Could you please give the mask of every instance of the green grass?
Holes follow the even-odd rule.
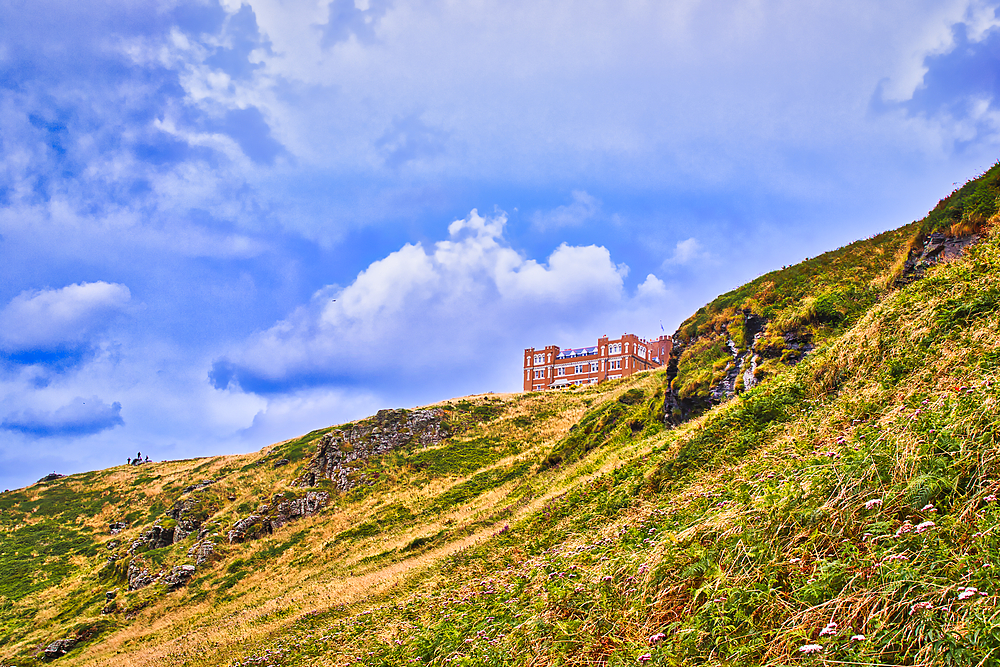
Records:
[[[0,596],[11,601],[17,601],[43,590],[58,585],[67,577],[73,574],[75,569],[69,558],[74,555],[93,556],[96,550],[93,539],[89,534],[53,520],[44,520],[39,522],[21,526],[12,530],[0,532],[0,571],[3,575],[0,579]]]
[[[446,511],[456,506],[466,503],[487,491],[498,487],[525,474],[531,467],[530,462],[522,462],[508,467],[500,467],[477,473],[467,480],[455,485],[437,497],[430,505],[427,512],[432,514]]]
[[[408,456],[402,456],[399,462],[407,464],[415,470],[432,477],[439,477],[452,475],[462,476],[499,461],[503,457],[519,450],[519,443],[506,441],[497,437],[481,437],[450,441],[443,446],[429,450],[420,450]]]

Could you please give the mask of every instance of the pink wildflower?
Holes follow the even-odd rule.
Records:
[[[819,636],[829,636],[837,634],[837,624],[832,621],[820,631]]]
[[[936,524],[932,521],[925,521],[915,526],[915,531],[918,533],[923,533],[932,528],[936,527]]]
[[[913,527],[909,520],[906,520],[897,530],[895,534],[898,537],[903,534],[911,533]]]
[[[871,499],[865,502],[864,506],[866,510],[870,510],[876,508],[881,507],[884,501],[880,498],[874,498],[876,499]]]
[[[864,641],[866,638],[866,636],[862,634],[855,634],[857,635],[853,635],[850,639],[852,642],[857,641]]]
[[[910,616],[919,611],[929,610],[933,608],[933,605],[929,602],[920,602],[913,604],[910,610]]]
[[[651,660],[652,658],[651,654],[647,653],[642,655],[638,657],[638,661],[641,663],[645,663]]]
[[[984,498],[984,501],[988,503],[996,502],[997,498],[995,494],[990,494]]]
[[[807,644],[799,647],[799,652],[807,654],[815,653],[823,651],[823,646],[818,644]]]
[[[660,632],[653,635],[649,637],[648,641],[651,645],[656,644],[663,640],[666,636],[665,633]]]
[[[921,510],[921,511],[928,512],[935,512],[937,511],[934,505],[929,503],[928,502]]]
[[[979,589],[972,587],[968,587],[961,589],[958,596],[958,600],[964,600],[975,596]]]

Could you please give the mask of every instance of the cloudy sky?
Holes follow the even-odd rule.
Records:
[[[941,197],[1000,158],[1000,30],[996,3],[977,0],[592,0],[441,0],[140,0],[1,0],[0,25],[0,489],[23,486],[54,470],[65,473],[119,464],[139,450],[157,460],[248,450],[387,407],[412,406],[470,393],[519,389],[521,349],[550,344],[581,347],[603,334],[668,332],[707,300],[766,271],[922,217]]]

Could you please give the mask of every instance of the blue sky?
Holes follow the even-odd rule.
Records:
[[[1000,158],[1000,31],[996,3],[976,0],[646,1],[480,0],[462,3],[385,0],[119,2],[0,1],[0,489],[23,486],[54,470],[64,473],[116,465],[139,450],[157,460],[248,450],[387,407],[412,406],[469,393],[518,390],[524,346],[583,346],[603,334],[668,332],[707,300],[766,271],[922,217],[944,195]]]

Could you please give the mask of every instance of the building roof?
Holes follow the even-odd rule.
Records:
[[[587,347],[571,349],[561,349],[555,359],[562,359],[579,357],[584,356],[596,355],[598,352],[598,346],[593,346],[591,347]]]

